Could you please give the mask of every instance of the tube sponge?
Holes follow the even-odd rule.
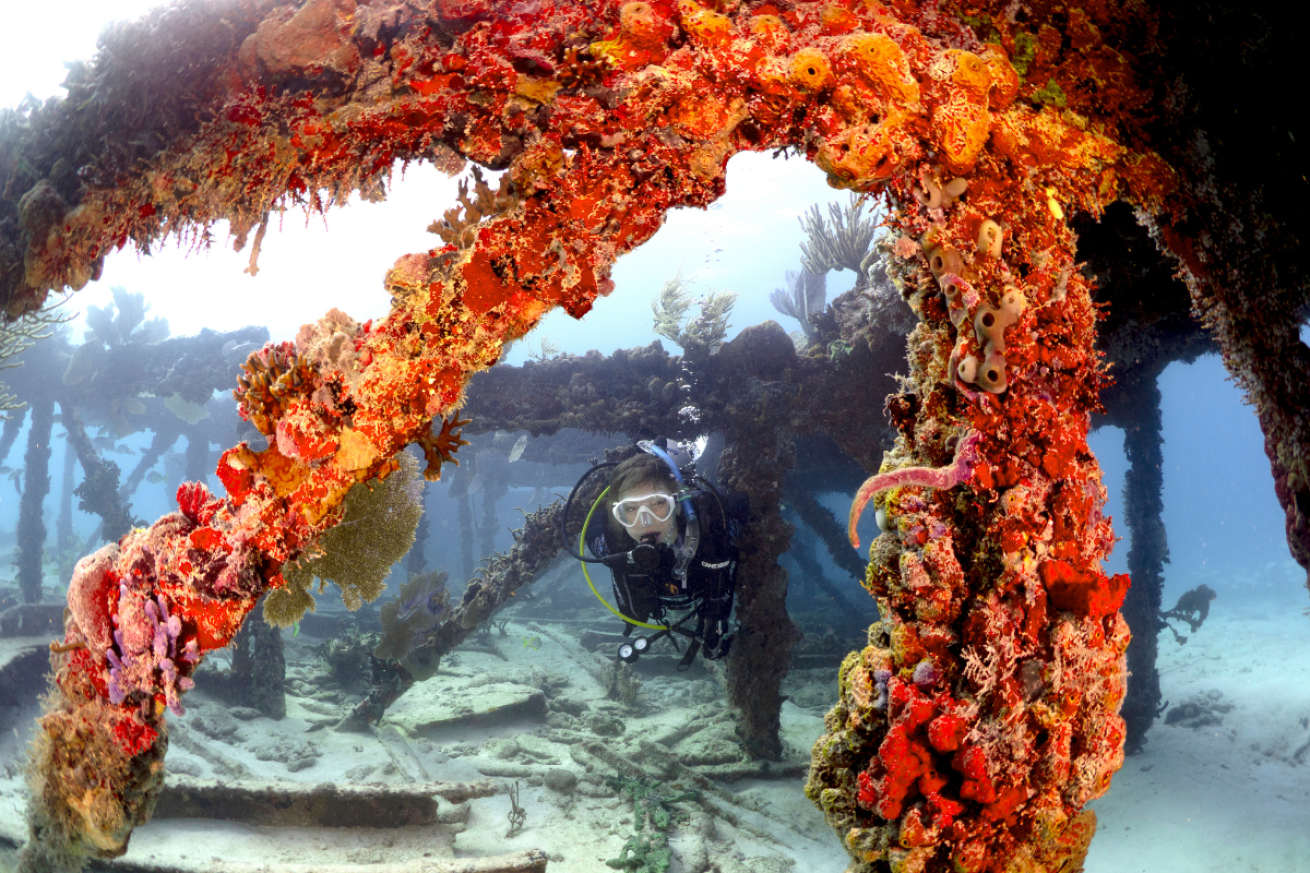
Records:
[[[956,366],[956,375],[962,383],[976,385],[987,393],[1000,394],[1007,389],[1004,330],[1019,320],[1027,303],[1020,289],[1010,286],[995,307],[986,302],[977,306],[973,320],[975,336],[983,354],[981,362],[973,355],[962,356]],[[957,306],[957,299],[962,305],[965,290],[972,290],[957,276],[946,274],[940,281],[951,305],[952,321],[958,325],[957,313],[964,313],[963,305]]]
[[[979,229],[977,244],[977,254],[985,255],[993,259],[999,258],[1002,252],[1003,240],[1003,232],[999,224],[991,219],[987,219],[982,222]]]
[[[986,304],[979,306],[974,319],[975,332],[978,342],[989,353],[994,350],[999,353],[1005,352],[1004,329],[1015,323],[1022,314],[1025,304],[1023,294],[1016,288],[1010,287],[1003,296],[996,307]]]

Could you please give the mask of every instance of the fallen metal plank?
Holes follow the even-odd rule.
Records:
[[[153,819],[188,818],[214,819],[269,826],[294,826],[387,828],[437,824],[437,796],[455,804],[471,798],[493,796],[499,789],[489,779],[468,783],[435,782],[397,786],[377,784],[308,784],[246,781],[229,783],[170,774],[155,810]]]

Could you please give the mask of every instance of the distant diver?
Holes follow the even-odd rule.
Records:
[[[689,641],[678,670],[687,670],[700,650],[709,661],[726,658],[735,633],[729,631],[739,554],[735,542],[743,527],[745,496],[733,494],[726,500],[709,481],[695,472],[694,458],[687,446],[664,440],[638,442],[639,453],[623,461],[599,464],[585,474],[572,491],[561,520],[564,541],[571,555],[582,562],[584,574],[599,600],[624,621],[624,636],[629,638],[637,627],[655,631],[619,645],[619,660],[633,662],[665,636],[678,648],[676,635]],[[572,503],[593,475],[609,469],[608,484],[593,501],[575,543],[566,531]],[[587,570],[588,563],[602,563],[611,570],[616,607],[610,605],[596,589]],[[584,544],[594,557],[589,559],[582,552]],[[594,517],[599,510],[604,522],[599,525]]]

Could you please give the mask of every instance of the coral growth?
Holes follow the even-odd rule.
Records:
[[[770,302],[779,313],[793,318],[800,324],[803,334],[807,341],[814,341],[817,336],[817,329],[811,317],[821,315],[826,305],[826,278],[824,273],[812,273],[807,270],[800,273],[788,270],[785,274],[785,288],[776,288],[770,295]]]
[[[969,478],[978,462],[978,446],[982,436],[975,431],[960,437],[952,463],[942,468],[905,467],[882,472],[866,480],[859,488],[851,506],[848,521],[848,537],[853,548],[860,548],[860,543],[856,528],[858,520],[868,502],[880,491],[908,486],[942,489],[952,488]]]
[[[882,216],[875,211],[866,219],[861,214],[866,203],[853,195],[847,205],[829,204],[830,226],[825,220],[816,204],[799,220],[807,238],[802,244],[802,266],[806,272],[823,276],[829,270],[849,270],[855,273],[857,285],[863,287],[867,282],[867,274],[872,246]]]
[[[666,280],[657,299],[651,303],[654,317],[654,332],[671,340],[692,356],[699,356],[717,351],[726,336],[729,316],[738,295],[731,291],[711,292],[700,298],[693,300],[688,283],[679,272]],[[695,316],[686,317],[694,302],[699,310]]]
[[[809,788],[863,871],[883,865],[928,871],[1075,867],[1092,829],[1082,804],[1104,790],[1121,757],[1124,626],[1116,611],[1125,583],[1098,570],[1112,540],[1097,467],[1086,446],[1087,418],[1103,380],[1092,346],[1096,316],[1065,217],[1122,198],[1157,212],[1172,191],[1173,175],[1140,135],[1151,101],[1127,67],[1142,33],[1114,3],[1075,15],[1057,4],[1017,19],[992,2],[974,25],[937,6],[800,2],[777,4],[461,2],[353,14],[334,0],[309,0],[297,10],[226,6],[223,29],[187,5],[113,33],[103,63],[79,73],[67,101],[6,129],[21,147],[44,148],[44,131],[82,163],[55,186],[52,162],[33,154],[34,178],[5,175],[1,189],[19,196],[18,223],[4,221],[0,293],[10,314],[37,307],[49,289],[89,282],[108,250],[228,219],[240,241],[287,202],[320,210],[358,190],[373,196],[396,160],[470,161],[506,171],[498,194],[480,188],[439,228],[444,246],[399,258],[385,281],[394,299],[387,319],[361,325],[335,315],[251,361],[242,407],[271,443],[228,449],[218,464],[226,498],[189,490],[179,511],[123,538],[103,575],[79,583],[65,642],[73,646],[119,621],[125,649],[74,649],[60,656],[57,699],[41,730],[56,745],[72,719],[97,748],[115,742],[131,766],[106,758],[106,777],[84,793],[38,791],[62,822],[90,803],[106,814],[67,835],[84,852],[120,854],[132,823],[147,814],[163,714],[190,669],[189,656],[226,644],[261,592],[290,592],[284,619],[309,596],[287,565],[322,549],[351,489],[394,472],[396,454],[459,406],[466,381],[557,306],[580,318],[611,287],[612,262],[652,236],[670,208],[708,205],[724,191],[726,160],[738,151],[801,147],[838,188],[889,194],[898,281],[921,321],[911,338],[910,373],[890,407],[905,467],[938,469],[949,463],[951,435],[981,433],[970,475],[951,489],[898,488],[885,499],[895,528],[877,540],[867,582],[883,615],[867,651],[842,671],[842,697],[815,752]],[[144,38],[195,51],[195,65],[147,68],[123,93],[182,93],[145,122],[117,104],[116,77]],[[739,638],[728,671],[748,690],[752,671],[785,669],[752,653],[790,646],[785,611],[763,604],[772,626]],[[721,298],[698,329],[679,331],[712,351],[727,314]],[[473,625],[493,606],[493,592],[472,586],[459,607]],[[786,592],[761,529],[760,591]],[[41,765],[47,784],[78,785],[77,763],[50,758]],[[774,754],[764,722],[751,728],[756,753]],[[344,591],[353,603],[377,590],[357,581]],[[776,509],[776,481],[760,498]],[[203,36],[221,29],[228,49]],[[780,522],[767,536],[786,543]]]
[[[343,502],[340,521],[321,536],[313,548],[282,566],[283,585],[269,592],[264,605],[264,618],[277,627],[289,627],[315,606],[309,590],[317,578],[320,593],[330,581],[339,588],[344,603],[351,611],[378,598],[383,593],[387,574],[409,549],[422,514],[421,482],[418,478],[417,463],[408,453],[400,453],[396,470],[377,480],[353,486]]]
[[[373,652],[375,658],[400,661],[414,678],[421,681],[434,674],[439,655],[434,658],[425,658],[422,649],[429,643],[429,636],[439,629],[442,621],[449,617],[449,592],[446,587],[448,577],[445,572],[434,572],[415,576],[401,586],[399,596],[382,604],[380,618],[383,630],[381,639]]]
[[[508,212],[517,205],[518,199],[513,193],[510,177],[502,175],[498,189],[493,191],[484,179],[479,168],[473,167],[474,198],[469,199],[467,180],[462,180],[458,187],[458,198],[460,205],[445,212],[442,219],[431,224],[428,230],[441,238],[445,244],[461,250],[470,248],[476,240],[476,234],[482,221]]]
[[[459,461],[454,455],[461,446],[468,445],[468,441],[462,438],[462,427],[470,423],[470,419],[460,419],[457,414],[453,414],[448,418],[444,419],[438,432],[434,434],[430,432],[420,435],[417,442],[423,452],[427,465],[424,470],[424,477],[431,481],[439,480],[441,467],[445,463],[452,463],[459,467]]]

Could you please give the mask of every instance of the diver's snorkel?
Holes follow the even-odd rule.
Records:
[[[664,461],[669,468],[679,488],[677,496],[686,519],[685,532],[682,544],[676,551],[676,561],[673,572],[675,577],[685,583],[687,570],[698,549],[699,543],[699,523],[692,499],[693,493],[687,486],[678,465],[666,450],[649,440],[643,440],[636,443],[639,449]]]

